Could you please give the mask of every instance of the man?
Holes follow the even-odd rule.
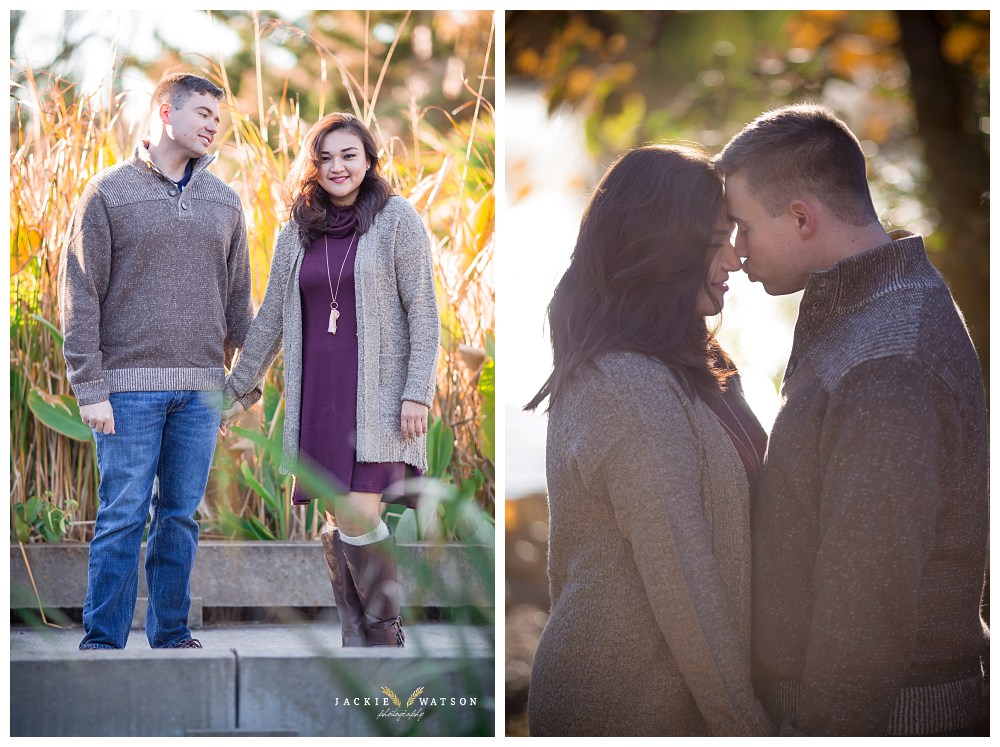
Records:
[[[715,161],[725,178],[728,211],[737,225],[736,247],[748,275],[775,296],[805,289],[753,516],[753,649],[756,692],[783,732],[823,735],[926,735],[967,731],[979,714],[983,682],[981,662],[989,635],[980,617],[988,528],[986,413],[981,370],[962,318],[941,277],[927,259],[921,238],[901,232],[890,237],[881,227],[871,201],[862,150],[847,126],[821,107],[797,105],[763,114],[732,139]]]
[[[219,426],[225,371],[252,321],[249,260],[242,207],[237,194],[206,169],[215,158],[207,153],[218,131],[221,89],[205,79],[188,73],[165,76],[153,93],[149,140],[138,144],[131,158],[98,174],[89,182],[75,211],[59,269],[59,295],[69,380],[78,401],[82,419],[94,429],[100,478],[99,506],[90,554],[82,649],[120,649],[126,645],[136,600],[138,559],[146,518],[152,502],[145,566],[149,600],[145,629],[151,648],[201,648],[189,631],[190,577],[197,548],[198,526],[193,517],[205,491]]]

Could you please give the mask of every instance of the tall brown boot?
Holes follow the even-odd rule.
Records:
[[[348,647],[368,646],[364,623],[364,610],[362,606],[343,552],[344,545],[341,541],[339,529],[320,534],[336,605],[342,628],[342,646]]]
[[[364,626],[369,646],[384,646],[403,647],[405,641],[399,613],[399,590],[394,549],[394,540],[391,536],[383,540],[365,545],[352,545],[345,542],[341,545],[364,612]]]

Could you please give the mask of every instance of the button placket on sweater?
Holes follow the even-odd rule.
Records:
[[[175,186],[171,186],[166,192],[169,197],[176,198],[177,212],[177,218],[184,220],[192,219],[194,216],[194,212],[192,209],[192,202],[189,195],[186,194],[186,190],[182,191]],[[191,186],[189,181],[188,187]]]
[[[173,185],[168,191],[168,195],[176,198],[177,212],[177,218],[184,220],[189,220],[194,218],[193,203],[189,193],[192,179],[183,190],[179,189]]]
[[[200,168],[196,168],[184,189],[178,188],[175,182],[168,177],[150,161],[145,161],[148,168],[169,185],[166,191],[167,197],[176,198],[177,218],[184,220],[189,220],[194,218],[193,202],[189,194],[191,186],[194,180],[212,161],[205,162]]]

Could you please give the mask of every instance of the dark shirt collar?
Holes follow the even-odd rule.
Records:
[[[133,156],[136,160],[164,178],[176,184],[159,169],[152,160],[151,156],[148,150],[149,140],[142,140],[136,146]],[[191,169],[191,175],[188,181],[192,179],[202,171],[204,171],[215,159],[214,155],[206,154],[194,160]]]

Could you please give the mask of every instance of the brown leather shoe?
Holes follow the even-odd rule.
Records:
[[[342,647],[358,647],[368,645],[364,624],[364,612],[343,552],[344,543],[341,543],[339,529],[320,534],[336,605],[342,628]]]
[[[367,624],[368,641],[370,646],[379,646],[404,647],[405,639],[401,624],[401,618],[397,616],[395,619],[391,620]]]
[[[391,536],[378,542],[362,545],[341,544],[364,614],[364,622],[369,646],[403,646],[405,639],[401,625],[396,561],[394,552],[395,542]]]

